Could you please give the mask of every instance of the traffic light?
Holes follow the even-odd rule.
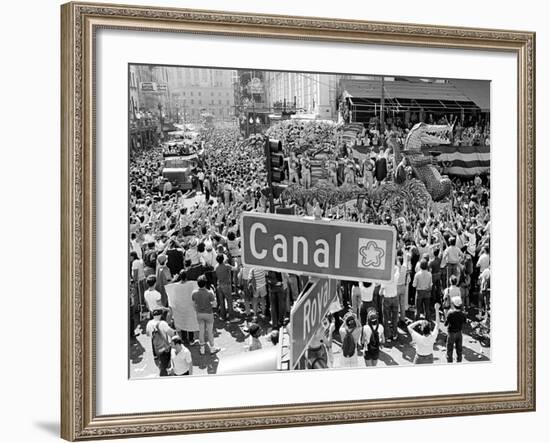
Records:
[[[273,139],[267,138],[266,143],[265,152],[267,161],[268,177],[268,182],[270,186],[274,183],[280,183],[285,180],[284,165],[284,156],[281,141]]]

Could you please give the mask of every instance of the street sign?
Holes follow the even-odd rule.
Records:
[[[312,338],[321,326],[324,318],[333,302],[337,296],[336,287],[334,280],[322,279],[318,279],[303,293],[293,307],[290,314],[290,322],[291,336],[290,351],[291,357],[290,361],[291,369],[296,365],[303,354]]]
[[[392,281],[395,256],[396,233],[393,226],[326,220],[276,214],[245,212],[241,218],[242,259],[246,265],[259,267],[264,269],[318,276],[318,277],[357,281],[388,282]]]

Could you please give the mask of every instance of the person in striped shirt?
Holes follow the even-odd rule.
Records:
[[[267,290],[266,283],[266,274],[264,270],[257,267],[253,267],[250,272],[249,276],[250,284],[252,288],[253,292],[252,305],[252,310],[254,315],[258,315],[265,316],[265,311]]]

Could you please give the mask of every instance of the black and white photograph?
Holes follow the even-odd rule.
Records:
[[[130,379],[281,371],[362,368],[380,371],[392,366],[478,364],[491,362],[491,294],[490,275],[491,187],[490,177],[491,137],[490,81],[485,80],[336,73],[302,72],[196,66],[166,66],[134,63],[128,66],[128,155],[129,160],[128,255],[128,371]]]

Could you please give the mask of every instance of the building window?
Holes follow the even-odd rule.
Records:
[[[211,96],[213,97],[214,96],[214,92],[211,92]]]
[[[198,96],[201,96],[202,95],[200,90],[198,93]]]
[[[191,104],[194,104],[194,99],[191,99]]]
[[[219,103],[220,106],[222,104],[222,100],[220,98]]]

